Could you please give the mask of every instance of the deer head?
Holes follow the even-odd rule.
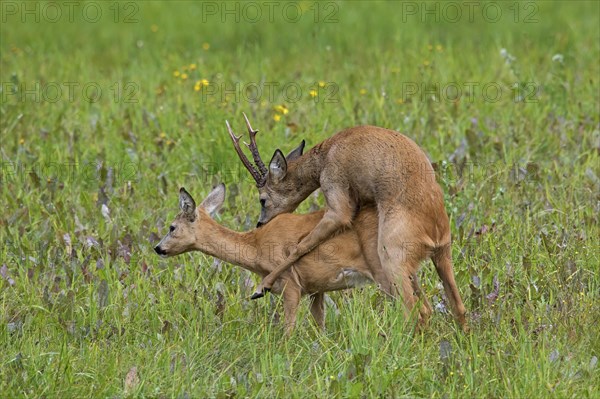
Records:
[[[169,257],[178,255],[193,250],[197,248],[197,243],[209,241],[203,237],[210,237],[212,223],[206,223],[218,210],[223,204],[225,197],[225,186],[220,184],[212,190],[198,207],[190,194],[182,187],[179,194],[179,204],[180,212],[175,218],[169,227],[169,231],[159,243],[154,248],[155,252],[163,257]]]
[[[299,183],[297,178],[287,178],[288,164],[292,163],[302,156],[305,144],[304,139],[297,148],[292,151],[285,157],[280,149],[276,149],[267,169],[259,153],[256,143],[256,135],[259,131],[252,128],[247,116],[243,113],[250,139],[250,143],[246,144],[250,151],[257,167],[253,166],[240,147],[239,143],[241,136],[236,136],[232,130],[230,124],[226,121],[227,128],[237,154],[244,165],[254,179],[259,192],[259,199],[261,207],[261,212],[257,226],[259,227],[281,213],[293,212],[306,197],[298,188]]]

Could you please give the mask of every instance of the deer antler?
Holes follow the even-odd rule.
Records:
[[[258,168],[261,175],[263,176],[267,174],[267,169],[261,158],[257,147],[255,137],[259,130],[253,130],[247,117],[245,113],[243,113],[244,118],[246,123],[250,138],[250,144],[247,145],[251,152],[255,163]]]
[[[255,140],[255,136],[258,131],[254,131],[251,127],[246,115],[244,113],[250,136],[251,143],[247,145],[251,151],[253,158],[259,169],[258,171],[251,163],[242,150],[239,143],[241,136],[236,136],[232,130],[228,121],[225,122],[230,136],[233,142],[234,148],[240,159],[246,168],[255,180],[257,187],[262,187],[265,183],[267,170],[259,155]]]

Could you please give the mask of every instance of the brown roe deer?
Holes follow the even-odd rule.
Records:
[[[276,217],[266,226],[246,232],[236,232],[220,225],[210,217],[223,205],[226,187],[222,184],[214,188],[199,206],[184,188],[180,189],[179,203],[180,211],[170,226],[169,231],[155,247],[155,252],[164,257],[174,256],[191,251],[199,251],[244,268],[263,277],[270,273],[286,256],[286,247],[295,244],[315,227],[323,217],[323,210],[307,214],[283,214]],[[302,296],[309,295],[311,300],[310,311],[319,327],[324,328],[324,292],[356,287],[376,280],[375,276],[380,266],[377,251],[377,213],[373,207],[365,207],[356,215],[356,227],[348,229],[330,238],[298,261],[289,269],[283,272],[272,288],[273,293],[283,294],[286,334],[290,334],[294,328],[297,309]],[[422,294],[415,274],[412,281],[414,291],[421,300],[420,317],[425,322],[431,313],[430,303]]]
[[[258,226],[266,224],[278,215],[294,211],[307,196],[320,187],[324,195],[327,207],[323,217],[313,229],[291,248],[288,257],[264,278],[252,298],[260,298],[288,268],[321,243],[333,235],[358,223],[356,216],[363,206],[374,206],[378,210],[377,249],[383,273],[382,289],[395,295],[400,293],[404,301],[406,313],[410,313],[416,301],[411,283],[420,261],[430,256],[443,283],[453,312],[461,326],[466,329],[465,309],[454,279],[451,251],[451,237],[449,220],[444,206],[443,195],[431,164],[423,151],[409,138],[395,131],[373,126],[360,126],[343,130],[322,142],[303,154],[304,141],[286,157],[278,148],[269,163],[268,171],[261,159],[255,142],[255,132],[244,114],[250,137],[250,147],[257,169],[244,157],[239,145],[239,138],[234,135],[228,122],[227,126],[240,158],[255,180],[259,191],[261,210]]]

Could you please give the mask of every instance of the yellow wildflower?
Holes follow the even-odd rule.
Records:
[[[359,90],[360,95],[365,95],[367,92],[367,90],[363,88]]]
[[[177,70],[176,69],[173,73],[174,78],[175,77],[179,77],[180,76],[180,72]]]
[[[318,95],[317,90],[313,89],[309,91],[309,95],[314,98],[315,97]]]
[[[19,143],[21,145],[23,145],[25,142],[24,138],[20,138]]]
[[[197,66],[195,63],[193,63],[189,65],[189,69],[191,70],[195,70]]]
[[[437,46],[436,44],[436,50],[440,52],[444,50],[443,49],[442,45],[438,44]]]
[[[156,24],[152,24],[154,25],[151,25],[151,31],[154,33],[156,33],[158,30],[159,29],[157,25]]]
[[[284,115],[288,114],[289,111],[285,105],[278,105],[274,107],[274,110]]]
[[[319,81],[318,84],[318,86],[322,88],[325,87],[326,83],[323,81]]]
[[[276,122],[280,121],[281,117],[279,114],[274,114],[273,116],[273,120]]]
[[[200,91],[203,86],[207,86],[209,85],[209,81],[206,79],[202,79],[195,82],[194,90],[196,91]]]
[[[182,73],[181,75],[181,79],[184,80],[186,80],[188,78],[188,74],[186,73]]]
[[[210,44],[205,42],[205,43],[202,44],[202,48],[205,50],[209,50],[210,46]]]
[[[165,132],[161,132],[159,136],[161,139],[167,138],[165,137],[167,136]]]

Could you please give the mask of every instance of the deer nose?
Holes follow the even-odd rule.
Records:
[[[155,252],[160,255],[166,255],[166,251],[162,250],[158,244],[156,247],[154,247]]]

